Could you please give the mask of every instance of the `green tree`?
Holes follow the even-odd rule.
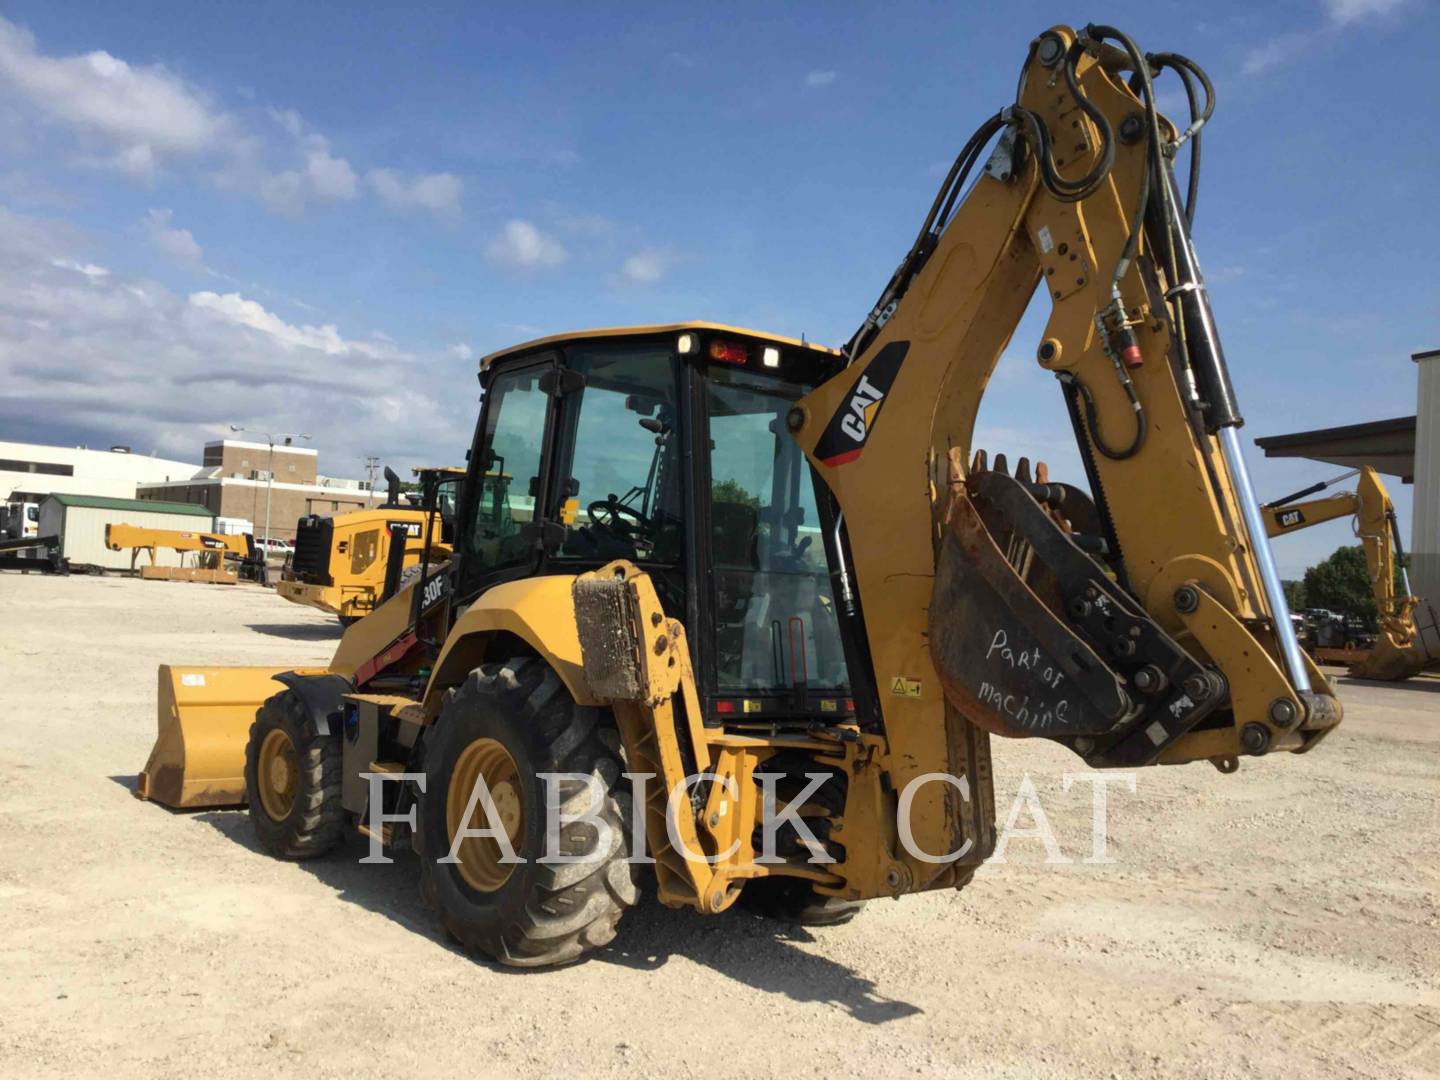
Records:
[[[1292,613],[1313,605],[1307,603],[1305,588],[1303,581],[1289,580],[1283,580],[1282,585],[1287,604]]]
[[[1326,559],[1305,571],[1303,586],[1304,596],[1308,606],[1328,609],[1344,615],[1358,617],[1369,627],[1375,626],[1376,612],[1364,550],[1360,545],[1341,546]]]
[[[716,503],[727,503],[747,505],[758,510],[760,503],[759,498],[749,492],[738,482],[732,479],[723,479],[712,483],[712,500]]]

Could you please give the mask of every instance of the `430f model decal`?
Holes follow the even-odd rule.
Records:
[[[833,415],[816,444],[815,457],[824,465],[833,467],[855,460],[862,452],[909,347],[909,341],[896,341],[885,345],[868,365],[837,412]]]

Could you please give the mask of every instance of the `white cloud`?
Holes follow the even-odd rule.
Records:
[[[1405,6],[1410,0],[1324,0],[1324,5],[1329,21],[1338,26],[1343,26],[1374,17],[1383,17]]]
[[[1299,57],[1310,47],[1314,39],[1314,35],[1305,31],[1279,35],[1247,51],[1242,61],[1242,73],[1248,76],[1260,75],[1276,69]]]
[[[1285,32],[1249,50],[1242,59],[1242,73],[1248,76],[1262,75],[1294,61],[1316,46],[1334,40],[1341,30],[1353,28],[1357,24],[1385,17],[1409,5],[1410,0],[1320,0],[1324,18],[1321,24],[1312,28]]]
[[[460,215],[463,184],[460,178],[448,172],[408,176],[393,169],[380,168],[370,170],[366,178],[373,190],[391,209],[427,211],[442,219],[454,219]]]
[[[472,348],[468,343],[454,343],[447,347],[446,351],[448,355],[459,361],[469,361],[474,356]]]
[[[152,175],[157,158],[168,156],[193,156],[210,150],[232,124],[229,117],[211,105],[204,95],[161,65],[132,65],[102,50],[68,57],[48,57],[37,50],[33,35],[0,17],[0,76],[40,112],[120,148],[113,162],[129,174]]]
[[[57,268],[71,271],[82,274],[93,282],[97,282],[109,276],[109,269],[92,263],[82,263],[68,258],[59,257],[49,260],[51,265]]]
[[[172,225],[172,212],[168,209],[150,209],[141,221],[141,226],[153,246],[180,264],[195,269],[204,269],[203,250],[190,231]]]
[[[0,82],[47,122],[66,126],[85,148],[75,161],[118,171],[141,186],[153,186],[161,169],[185,163],[209,176],[220,188],[258,197],[275,212],[297,216],[313,201],[352,201],[360,191],[357,169],[294,109],[269,108],[274,127],[255,122],[262,111],[252,108],[228,112],[210,96],[161,64],[131,64],[103,50],[69,57],[41,53],[32,34],[0,16]],[[450,220],[458,216],[463,184],[450,172],[407,175],[388,169],[371,169],[367,177],[374,192],[392,209],[425,211]]]
[[[304,119],[298,111],[292,108],[272,108],[267,110],[271,118],[287,133],[297,139],[302,137],[306,132],[306,125]]]
[[[154,185],[158,165],[154,152],[148,144],[139,144],[124,149],[112,157],[107,163],[135,182],[149,188]]]
[[[437,379],[439,355],[425,356],[373,336],[353,338],[334,326],[295,325],[240,294],[178,296],[158,284],[71,258],[82,240],[70,226],[21,216],[0,208],[0,428],[11,438],[57,443],[126,444],[197,462],[203,441],[225,434],[229,423],[314,433],[328,475],[355,475],[359,460],[379,442],[396,469],[418,462],[450,459],[467,440],[474,421],[474,398]],[[423,426],[405,421],[424,415]]]
[[[646,285],[656,283],[665,275],[671,264],[671,258],[663,251],[656,248],[647,248],[633,254],[622,262],[618,276],[622,283],[634,285]]]
[[[817,69],[807,72],[804,82],[806,86],[812,88],[820,88],[829,86],[834,83],[837,77],[837,72],[833,70],[823,70]]]
[[[333,156],[324,140],[320,139],[307,153],[306,164],[306,173],[309,183],[317,196],[328,199],[347,200],[355,197],[357,186],[356,174],[346,158]]]
[[[269,311],[260,304],[237,293],[218,294],[209,290],[189,294],[188,303],[191,309],[206,316],[262,333],[287,350],[298,348],[318,351],[328,356],[358,355],[373,359],[396,358],[402,354],[389,340],[374,336],[368,341],[354,341],[343,338],[333,324],[294,326]]]
[[[559,265],[567,259],[568,253],[559,241],[527,221],[516,219],[506,223],[501,232],[487,248],[487,256],[497,264],[508,267],[529,270]]]

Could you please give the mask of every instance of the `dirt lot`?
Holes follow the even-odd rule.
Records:
[[[468,960],[446,944],[418,896],[414,864],[360,866],[361,842],[315,864],[282,864],[257,852],[244,812],[174,813],[133,799],[130,788],[153,740],[156,663],[303,663],[326,660],[337,636],[329,621],[256,588],[0,574],[0,677],[8,696],[0,753],[0,1074],[18,1077],[688,1074],[827,1075],[1139,1076],[1168,1073],[1398,1076],[1440,1070],[1440,680],[1388,686],[1343,682],[1346,725],[1313,755],[1248,761],[1230,778],[1204,765],[1139,773],[1136,793],[1111,790],[1109,864],[1091,864],[1091,785],[1062,786],[1079,764],[1050,744],[996,744],[1002,817],[1028,773],[1067,862],[1047,865],[1043,842],[1022,836],[964,892],[874,902],[850,926],[807,933],[734,912],[709,920],[647,904],[629,917],[613,949],[570,969],[525,975]]]

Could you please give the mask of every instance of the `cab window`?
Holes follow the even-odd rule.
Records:
[[[521,534],[521,527],[533,519],[535,498],[540,482],[542,442],[549,397],[539,386],[542,369],[531,366],[497,373],[487,388],[485,426],[480,443],[480,461],[467,523],[462,535],[467,557],[467,577],[529,562],[532,550]]]
[[[682,561],[684,526],[681,441],[679,430],[677,363],[669,344],[628,343],[579,346],[567,351],[567,367],[585,376],[582,390],[566,396],[565,447],[559,463],[559,490],[554,517],[566,528],[555,558],[603,563],[620,557],[642,563],[678,564]]]

